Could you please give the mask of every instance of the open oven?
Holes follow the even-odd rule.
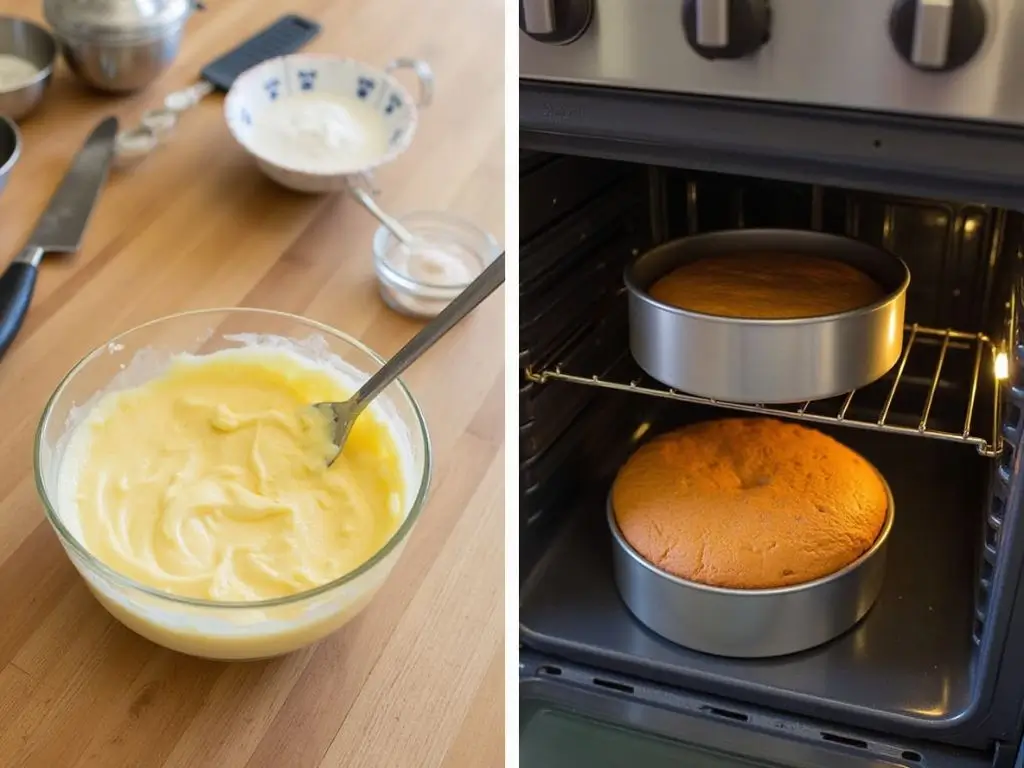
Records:
[[[1024,350],[1020,339],[1024,283],[1024,90],[1017,87],[1024,8],[993,0],[869,0],[843,4],[798,0],[629,0],[520,2],[520,746],[523,766],[1020,766],[1024,693],[1024,465]],[[873,607],[855,627],[817,648],[779,657],[739,659],[689,650],[645,628],[624,605],[613,577],[613,547],[605,512],[611,480],[638,443],[669,428],[731,413],[766,414],[812,426],[852,448],[876,466],[890,486],[896,509],[882,589]],[[622,272],[642,254],[677,238],[738,229],[786,229],[837,235],[899,256],[910,270],[901,356],[881,380],[829,399],[770,405],[728,403],[664,385],[645,373],[630,354],[629,306]]]

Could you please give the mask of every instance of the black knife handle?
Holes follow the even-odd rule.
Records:
[[[30,304],[36,282],[39,267],[31,262],[12,261],[0,277],[0,357],[2,357],[13,342],[22,325]]]

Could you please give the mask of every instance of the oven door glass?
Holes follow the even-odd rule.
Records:
[[[752,768],[756,766],[779,767],[776,763],[756,762],[711,751],[678,741],[614,725],[570,712],[541,706],[531,713],[521,712],[520,761],[521,768],[563,768],[567,766],[586,766],[590,768],[621,768],[625,766],[640,766],[648,768]]]
[[[829,733],[830,740],[822,738],[821,726],[762,711],[728,717],[708,716],[704,711],[723,712],[713,701],[689,695],[681,690],[648,685],[637,687],[592,676],[599,671],[547,659],[521,649],[519,696],[520,768],[824,768],[918,768],[924,764],[954,768],[977,768],[991,765],[991,758],[984,753],[931,755],[917,745],[885,743],[863,744],[851,734]]]

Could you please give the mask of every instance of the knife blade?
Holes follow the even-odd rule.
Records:
[[[115,145],[114,141],[119,126],[116,117],[108,117],[99,123],[92,131],[58,187],[28,240],[28,245],[40,248],[45,252],[73,253],[79,249],[81,239],[99,194],[106,180]]]
[[[69,253],[77,251],[84,231],[108,174],[118,127],[117,118],[109,117],[100,122],[93,130],[76,156],[24,247],[0,276],[0,358],[6,353],[21,327],[31,302],[40,263],[47,252],[62,252]]]

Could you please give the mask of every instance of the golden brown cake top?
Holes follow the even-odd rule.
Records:
[[[833,259],[798,253],[738,253],[705,257],[679,267],[654,283],[649,292],[653,298],[676,307],[715,316],[760,319],[808,318],[849,311],[872,304],[884,297],[885,292],[870,276],[850,265]]]
[[[711,420],[658,436],[640,447],[621,468],[612,488],[613,514],[626,541],[649,563],[680,578],[712,586],[742,589],[764,589],[804,583],[837,572],[854,561],[873,545],[885,522],[888,500],[886,489],[876,470],[859,455],[822,432],[769,418]]]

